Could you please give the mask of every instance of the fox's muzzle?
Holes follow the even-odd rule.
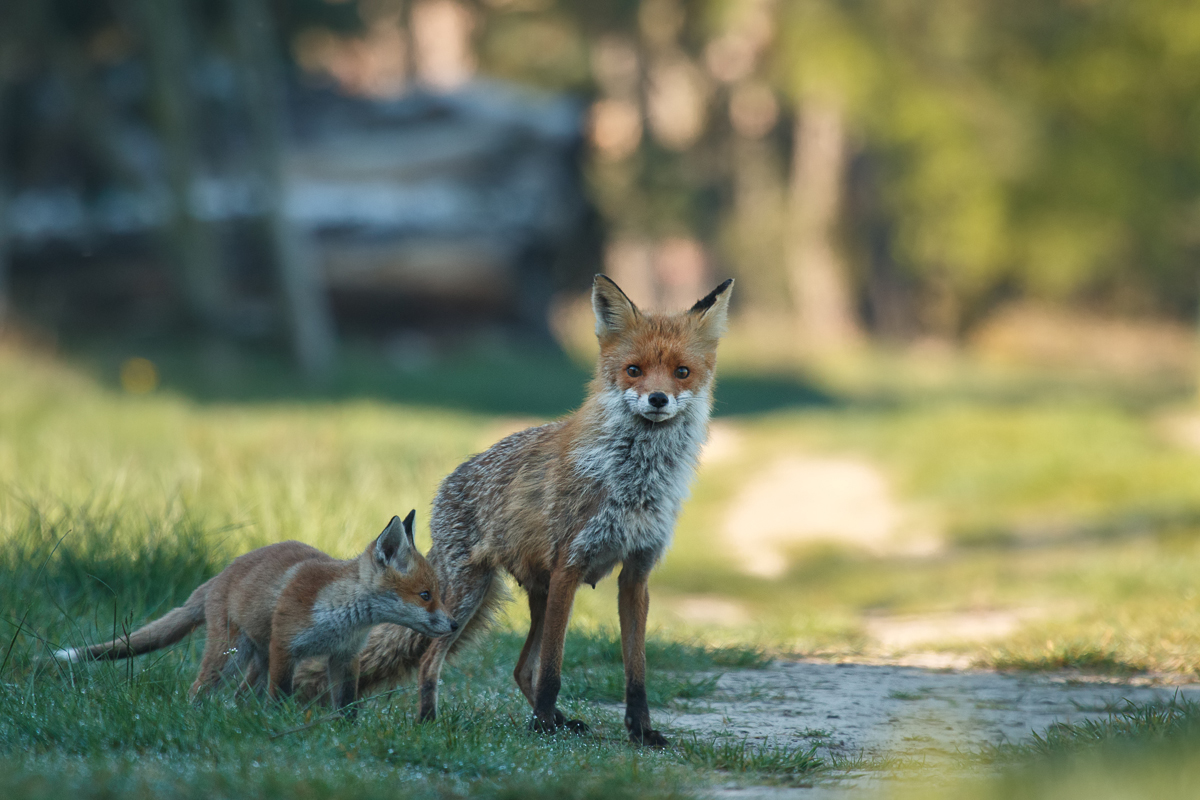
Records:
[[[630,409],[640,416],[652,422],[659,422],[671,419],[681,410],[681,402],[682,396],[677,397],[662,391],[656,391],[645,394],[639,394],[633,387],[625,391],[625,400]]]
[[[443,612],[430,612],[427,624],[423,626],[420,632],[432,638],[438,638],[450,635],[458,630],[459,626],[458,622]]]

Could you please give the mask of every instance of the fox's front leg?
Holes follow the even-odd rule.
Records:
[[[359,670],[359,660],[357,656],[347,660],[342,659],[332,654],[329,659],[328,672],[328,680],[332,703],[335,710],[340,710],[347,719],[355,719],[357,715],[357,706],[353,705],[356,699]]]
[[[562,714],[557,711],[556,703],[561,687],[561,671],[565,634],[575,594],[581,579],[579,572],[573,569],[557,569],[551,575],[541,636],[537,687],[534,696],[534,714],[531,726],[536,731],[550,733],[564,727],[575,732],[584,733],[588,731],[588,726],[580,720],[565,720]]]
[[[540,654],[543,630],[548,597],[546,592],[534,587],[528,593],[530,616],[530,630],[514,671],[514,678],[531,707],[536,707],[536,697],[534,681],[538,659]]]
[[[648,584],[648,570],[637,564],[625,564],[618,579],[619,591],[618,603],[622,642],[622,650],[626,679],[626,708],[625,724],[632,742],[657,747],[668,746],[668,741],[660,732],[651,728],[645,682],[646,667],[645,650],[645,635],[649,601]]]
[[[268,664],[269,683],[268,688],[268,695],[273,699],[277,699],[282,696],[290,696],[293,691],[294,662],[289,648],[276,637],[272,637],[269,647]]]

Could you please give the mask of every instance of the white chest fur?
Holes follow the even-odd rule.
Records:
[[[630,413],[626,400],[615,390],[601,397],[604,414],[600,432],[595,441],[578,448],[574,453],[575,467],[581,475],[599,482],[605,500],[571,547],[570,561],[590,573],[607,571],[634,552],[643,552],[656,561],[670,544],[678,513],[689,492],[699,454],[707,433],[708,407],[707,396],[694,396],[673,420],[653,425]]]

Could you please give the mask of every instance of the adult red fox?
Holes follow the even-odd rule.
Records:
[[[727,280],[687,311],[671,315],[643,314],[608,277],[596,276],[592,297],[601,354],[589,396],[579,410],[562,420],[511,435],[458,467],[442,484],[433,505],[431,562],[442,580],[444,604],[462,625],[456,636],[433,640],[388,625],[374,630],[363,652],[360,691],[394,683],[419,664],[420,717],[427,720],[436,716],[438,676],[448,654],[468,637],[479,632],[504,593],[497,571],[506,569],[528,593],[531,627],[513,676],[533,709],[533,727],[539,731],[586,730],[584,722],[565,719],[557,708],[564,637],[576,589],[583,583],[595,584],[620,562],[619,613],[626,678],[626,727],[633,742],[662,746],[667,740],[651,726],[645,687],[645,638],[649,573],[668,546],[708,428],[718,341],[724,331],[732,280]],[[302,690],[315,694],[324,678],[315,664],[298,672]]]
[[[157,650],[177,642],[201,625],[206,625],[206,641],[199,673],[189,692],[193,699],[230,677],[244,676],[239,691],[260,688],[265,675],[270,697],[292,692],[294,665],[307,658],[328,656],[327,675],[334,707],[352,716],[358,676],[358,656],[372,627],[383,622],[405,626],[429,637],[448,636],[459,626],[443,609],[437,575],[413,542],[414,510],[403,522],[396,516],[359,557],[344,562],[305,544],[289,541],[262,547],[235,559],[225,570],[196,589],[184,605],[124,637],[88,647],[58,650],[55,657],[66,661],[121,659]]]

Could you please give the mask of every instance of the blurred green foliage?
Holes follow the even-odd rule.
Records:
[[[1188,317],[1196,309],[1200,214],[1200,6],[1184,0],[605,0],[460,0],[473,16],[471,48],[481,73],[548,89],[628,102],[641,118],[633,148],[590,159],[594,196],[612,232],[644,237],[694,235],[717,254],[718,271],[734,271],[743,282],[742,301],[767,306],[780,299],[787,227],[777,219],[789,202],[790,123],[812,98],[842,110],[850,156],[841,226],[856,301],[878,328],[880,274],[903,292],[909,329],[959,334],[998,303],[1018,296],[1085,304],[1111,311]],[[64,44],[85,54],[95,68],[140,56],[124,0],[38,2],[19,0],[0,10],[0,24],[13,29],[35,7]],[[353,39],[383,18],[407,25],[417,0],[281,0],[272,4],[287,53],[303,32],[320,29]],[[229,50],[228,4],[215,0],[185,2],[198,48],[217,54]],[[655,122],[655,104],[665,97],[665,117],[687,116],[686,101],[700,106],[695,129],[666,135]],[[14,42],[0,41],[0,81],[28,77]],[[766,86],[777,108],[759,92],[757,129],[738,129],[736,104]],[[738,151],[749,139],[756,148],[758,173]],[[742,207],[746,185],[764,201]]]
[[[768,42],[747,80],[760,76],[773,85],[784,114],[767,141],[786,158],[789,146],[783,125],[804,98],[816,96],[845,108],[857,162],[867,164],[886,235],[883,253],[859,253],[856,281],[869,282],[874,260],[893,260],[917,294],[917,312],[925,325],[959,331],[1000,300],[1016,296],[1086,302],[1122,312],[1186,315],[1194,312],[1200,219],[1200,7],[1183,0],[1052,0],[1045,2],[982,0],[798,0],[777,3],[737,0],[679,3],[668,0],[602,4],[547,0],[490,4],[482,29],[484,66],[516,79],[557,88],[595,89],[584,73],[585,55],[603,36],[624,36],[643,52],[655,48],[645,17],[665,6],[680,16],[680,29],[669,46],[702,66],[714,42],[747,26],[746,18],[765,8],[769,18]],[[712,221],[727,221],[730,175],[728,90],[709,75],[707,129],[690,148],[678,153],[645,136],[640,150],[616,164],[603,164],[596,174],[603,208],[616,228],[652,234],[692,231],[704,239]],[[748,283],[767,283],[775,266],[756,259],[742,268]],[[849,238],[866,238],[864,211],[851,207],[844,225]],[[725,258],[736,266],[747,243],[725,238]],[[516,39],[546,43],[547,47],[515,47]]]

